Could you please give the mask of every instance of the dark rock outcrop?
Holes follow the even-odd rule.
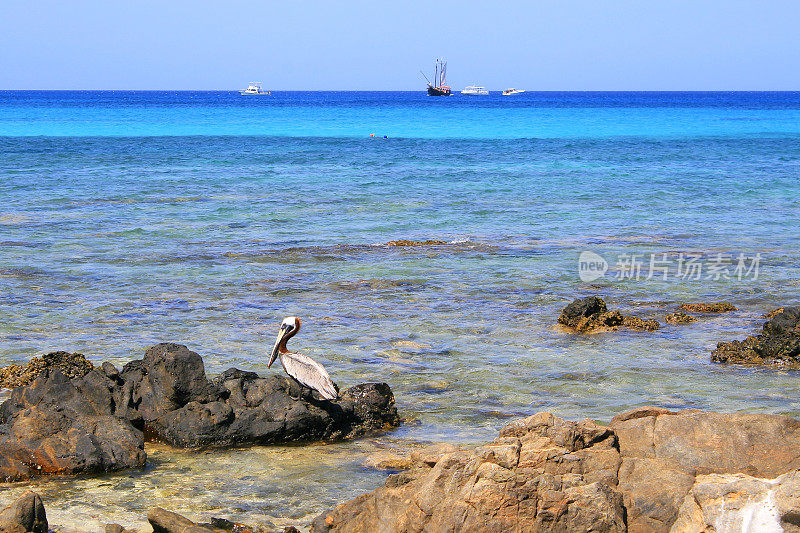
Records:
[[[800,368],[800,307],[786,307],[770,314],[771,318],[763,324],[762,334],[750,336],[742,341],[720,342],[712,353],[711,361],[721,363],[753,364],[770,365],[785,368]]]
[[[115,415],[115,383],[100,371],[96,369],[83,376],[70,379],[58,369],[46,369],[30,385],[16,388],[9,399],[0,406],[0,479],[7,481],[26,479],[39,474],[67,474],[108,472],[144,465],[146,458],[143,435],[129,420]]]
[[[533,531],[608,532],[619,531],[667,533],[676,525],[714,520],[707,515],[698,517],[698,508],[714,513],[714,504],[705,494],[746,492],[738,482],[743,475],[755,478],[748,498],[757,498],[768,479],[800,469],[800,421],[785,416],[713,413],[690,410],[675,412],[647,406],[615,417],[608,428],[589,421],[567,422],[546,412],[509,424],[491,444],[468,451],[445,445],[412,453],[410,469],[389,476],[384,486],[324,513],[313,522],[312,532],[336,531]],[[778,521],[786,525],[800,515],[800,498],[794,496],[796,475],[781,483]],[[708,475],[739,476],[709,480]]]
[[[375,383],[358,385],[343,391],[338,401],[324,400],[289,377],[276,374],[263,379],[254,373],[230,369],[214,380],[207,379],[202,358],[182,345],[163,343],[146,350],[144,359],[130,362],[120,371],[107,362],[81,376],[70,379],[58,369],[44,369],[30,385],[15,388],[9,399],[0,406],[0,478],[8,481],[25,479],[38,474],[107,472],[143,466],[146,460],[144,439],[155,439],[180,447],[223,446],[314,441],[330,441],[352,438],[398,426],[400,422],[389,385]]]
[[[718,313],[734,311],[738,309],[734,305],[727,302],[715,302],[713,303],[684,303],[679,306],[679,309],[683,311],[706,313]]]
[[[0,511],[0,532],[5,533],[45,533],[49,530],[44,506],[39,495],[29,490],[8,507]]]
[[[83,377],[94,368],[91,362],[87,360],[83,354],[59,351],[46,354],[40,358],[34,357],[24,366],[13,364],[0,369],[0,387],[7,388],[13,388],[29,384],[43,371],[49,369],[57,369],[70,378]]]
[[[605,331],[614,331],[622,327],[638,330],[652,331],[658,329],[660,325],[655,319],[643,319],[632,316],[624,316],[618,311],[608,311],[606,304],[602,298],[595,296],[591,296],[575,300],[565,307],[558,319],[558,323],[575,332],[587,333]]]
[[[206,378],[202,357],[181,345],[161,344],[148,350],[143,360],[130,362],[122,370],[120,378],[130,392],[130,397],[125,399],[134,409],[134,416],[142,416],[146,436],[180,447],[225,446],[244,444],[266,444],[311,441],[330,441],[352,438],[400,425],[391,390],[387,384],[362,384],[343,391],[339,400],[331,401],[323,399],[288,376],[276,374],[263,378],[252,372],[230,369],[213,381]]]

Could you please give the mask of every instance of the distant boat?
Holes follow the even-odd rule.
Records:
[[[477,86],[467,86],[463,91],[462,89],[461,94],[468,95],[488,95],[489,91],[485,87]]]
[[[525,90],[512,88],[508,88],[501,93],[504,95],[511,95],[523,93],[525,92]]]
[[[447,96],[451,95],[451,88],[446,85],[446,74],[447,62],[437,58],[435,63],[434,84],[425,76],[424,72],[420,71],[428,83],[427,86],[427,94],[430,96]]]
[[[248,86],[245,90],[241,90],[238,92],[242,95],[271,95],[271,91],[265,91],[262,87],[262,82],[249,82]]]

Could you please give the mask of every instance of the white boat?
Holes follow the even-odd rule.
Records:
[[[468,95],[488,95],[489,91],[485,87],[477,86],[467,86],[463,91],[462,89],[461,94]]]
[[[238,92],[242,95],[271,95],[271,91],[265,91],[262,87],[262,82],[249,82],[248,86],[245,90],[241,90]]]
[[[524,93],[525,91],[526,90],[512,88],[508,88],[501,93],[504,95],[510,95]]]

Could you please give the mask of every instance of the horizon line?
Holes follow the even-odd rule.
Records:
[[[617,93],[621,92],[636,93],[677,93],[681,92],[710,93],[791,93],[800,92],[800,89],[545,89],[541,90],[533,89],[526,89],[525,93]],[[242,89],[190,89],[160,88],[140,89],[118,88],[42,89],[12,89],[0,88],[0,92],[75,92],[79,91],[92,92],[232,92],[237,93]],[[425,93],[425,88],[419,89],[266,89],[271,92],[395,92],[399,93],[416,92]],[[501,92],[506,89],[487,89],[490,91]],[[459,94],[457,91],[452,94]]]

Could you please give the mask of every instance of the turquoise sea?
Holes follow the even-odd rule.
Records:
[[[266,373],[266,355],[283,316],[300,315],[304,328],[289,346],[322,362],[342,388],[368,380],[390,383],[406,425],[387,435],[346,444],[195,452],[150,446],[148,469],[95,479],[48,479],[34,482],[47,503],[48,517],[65,531],[110,521],[141,527],[147,508],[159,504],[198,520],[220,515],[242,521],[305,525],[322,510],[382,484],[386,474],[363,467],[364,457],[375,450],[408,450],[433,440],[472,444],[489,440],[512,419],[547,409],[563,417],[608,421],[615,413],[640,405],[800,415],[800,373],[711,364],[709,356],[716,343],[746,336],[759,329],[765,311],[800,300],[800,93],[528,93],[512,96],[430,98],[422,92],[273,93],[270,97],[243,97],[234,92],[0,92],[0,366],[58,349],[82,352],[95,362],[110,360],[120,366],[161,340],[183,343],[204,356],[209,375],[233,366]],[[615,309],[662,322],[659,331],[571,335],[555,327],[559,311],[575,297],[598,293]],[[739,310],[681,326],[663,324],[663,317],[684,301],[732,301]],[[610,264],[605,276],[582,282],[578,260],[582,252],[595,252]],[[437,245],[397,247],[384,244],[397,239],[445,241]],[[679,271],[679,258],[693,258],[702,271]],[[7,501],[27,487],[0,488],[0,500]],[[651,276],[651,260],[666,268]],[[740,258],[749,271],[736,270]]]

